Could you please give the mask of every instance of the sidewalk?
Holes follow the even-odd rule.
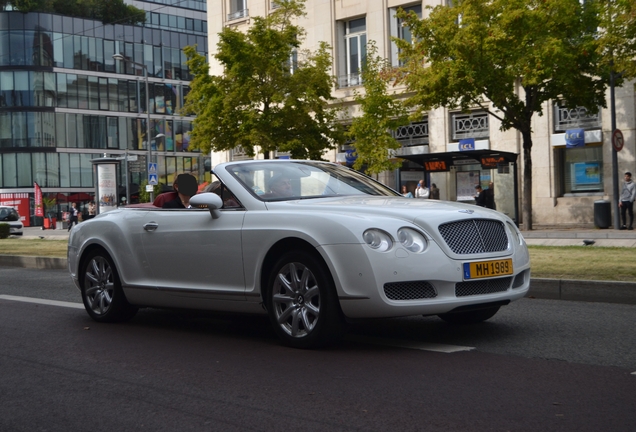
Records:
[[[527,297],[532,298],[629,304],[636,304],[636,282],[593,281],[532,278],[530,290]],[[584,245],[583,240],[593,240],[594,244],[588,247],[636,247],[636,231],[607,229],[541,229],[543,230],[521,231],[528,245],[559,246]],[[35,268],[64,269],[68,266],[66,258],[0,256],[0,266],[9,266]],[[23,239],[42,239],[67,240],[69,234],[67,230],[42,230],[38,227],[29,227],[24,229]]]

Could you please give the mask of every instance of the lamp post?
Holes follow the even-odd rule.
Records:
[[[146,138],[148,150],[148,164],[153,162],[153,155],[151,143],[150,132],[150,123],[151,119],[150,116],[149,93],[149,87],[148,70],[146,65],[142,63],[138,63],[126,58],[122,54],[118,53],[112,56],[113,59],[131,64],[142,68],[144,73],[145,83],[145,97],[146,101],[147,117]],[[150,191],[150,202],[154,202],[154,191]]]

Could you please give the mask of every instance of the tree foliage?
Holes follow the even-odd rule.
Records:
[[[4,9],[11,7],[15,10],[26,13],[31,12],[41,12],[56,13],[68,16],[93,19],[101,21],[106,24],[110,23],[127,24],[140,24],[144,23],[146,18],[145,11],[130,5],[125,4],[123,0],[0,0],[0,6]]]
[[[636,78],[636,2],[632,0],[618,0],[602,1],[593,2],[600,19],[597,53],[601,55],[601,68],[607,71],[612,70],[619,73],[622,78]]]
[[[280,7],[266,17],[254,17],[252,25],[245,33],[227,26],[220,34],[215,58],[224,68],[223,75],[209,75],[209,66],[203,56],[197,53],[195,47],[187,47],[184,51],[188,58],[188,65],[194,76],[182,113],[197,114],[191,136],[191,145],[205,152],[228,150],[241,146],[247,154],[252,155],[259,151],[267,155],[271,151],[290,152],[293,158],[321,159],[324,150],[343,140],[342,128],[337,123],[338,109],[331,105],[333,80],[330,75],[331,65],[330,48],[323,42],[315,52],[299,50],[305,30],[291,23],[293,19],[304,15],[304,0],[281,0],[276,2]]]
[[[373,174],[398,168],[402,163],[390,157],[390,153],[402,146],[392,136],[390,132],[407,123],[408,119],[406,110],[400,100],[387,93],[387,82],[390,76],[390,66],[386,60],[378,56],[376,44],[372,40],[367,46],[367,56],[361,75],[365,91],[363,95],[355,90],[354,99],[359,105],[362,112],[362,116],[354,117],[350,128],[347,132],[347,136],[352,140],[357,158],[354,164],[354,168],[359,170],[366,166],[366,173]]]
[[[523,222],[527,229],[532,229],[532,119],[535,114],[542,114],[544,104],[548,101],[564,100],[570,106],[583,106],[594,112],[605,103],[606,76],[598,73],[602,58],[598,50],[597,28],[600,22],[596,8],[587,6],[594,2],[581,3],[577,0],[458,0],[453,7],[441,6],[433,8],[427,18],[420,20],[413,14],[399,13],[413,32],[414,41],[412,45],[400,40],[395,40],[401,50],[401,58],[407,63],[401,70],[401,78],[413,95],[407,104],[423,111],[438,107],[458,107],[466,111],[477,106],[500,120],[503,131],[514,127],[521,133],[523,142]]]

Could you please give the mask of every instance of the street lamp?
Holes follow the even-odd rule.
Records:
[[[146,65],[142,63],[138,63],[126,58],[122,54],[118,53],[112,56],[113,60],[119,61],[126,62],[131,64],[142,68],[144,73],[145,83],[146,108],[147,110],[147,122],[146,135],[148,151],[148,163],[153,163],[153,156],[151,143],[150,136],[150,120],[151,122],[150,113],[149,90],[148,70]],[[150,191],[150,202],[154,202],[154,191]]]

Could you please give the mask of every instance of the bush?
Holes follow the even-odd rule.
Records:
[[[9,237],[10,233],[10,225],[6,223],[0,223],[0,239],[5,239]]]

